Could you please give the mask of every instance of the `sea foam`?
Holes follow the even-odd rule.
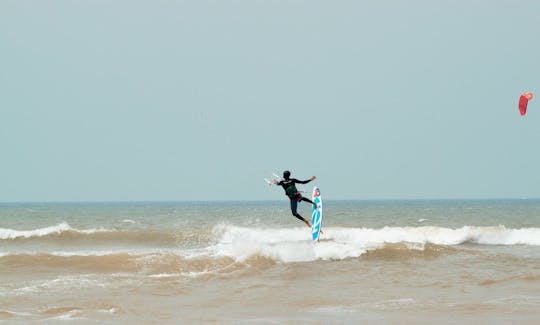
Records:
[[[240,261],[254,255],[259,255],[285,262],[294,262],[309,261],[317,259],[342,259],[360,256],[369,250],[380,248],[387,244],[395,244],[404,243],[411,249],[420,249],[426,244],[453,246],[468,243],[483,245],[540,245],[540,228],[528,228],[514,229],[503,226],[486,227],[466,226],[456,229],[441,227],[387,227],[375,229],[371,228],[325,228],[321,241],[315,245],[310,239],[309,229],[302,228],[269,229],[226,226],[216,226],[215,232],[217,239],[217,243],[208,249],[213,255],[230,257]]]

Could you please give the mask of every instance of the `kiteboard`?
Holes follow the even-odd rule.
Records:
[[[312,238],[314,242],[318,242],[320,236],[322,224],[322,198],[320,193],[320,189],[318,187],[314,187],[312,197],[312,201],[317,205],[316,209],[313,205],[312,208],[311,222],[312,230]]]

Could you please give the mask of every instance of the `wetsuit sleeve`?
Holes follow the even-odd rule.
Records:
[[[295,179],[292,180],[296,183],[302,184],[306,184],[310,182],[312,180],[310,179],[302,181]]]

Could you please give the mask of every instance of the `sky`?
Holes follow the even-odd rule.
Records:
[[[190,1],[90,0],[1,0],[0,11],[0,202],[109,201],[272,200],[286,199],[281,188],[266,185],[263,179],[287,169],[299,180],[317,176],[316,182],[298,187],[308,192],[317,184],[326,199],[429,199],[540,198],[540,41],[540,1],[467,0],[445,1],[197,0]],[[524,118],[518,114],[518,96],[527,90],[537,94]]]

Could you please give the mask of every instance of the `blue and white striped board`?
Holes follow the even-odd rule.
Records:
[[[312,197],[312,201],[317,204],[317,208],[312,206],[312,214],[311,218],[312,232],[312,238],[315,242],[319,241],[319,238],[322,225],[322,198],[320,194],[320,190],[318,187],[314,187]]]

